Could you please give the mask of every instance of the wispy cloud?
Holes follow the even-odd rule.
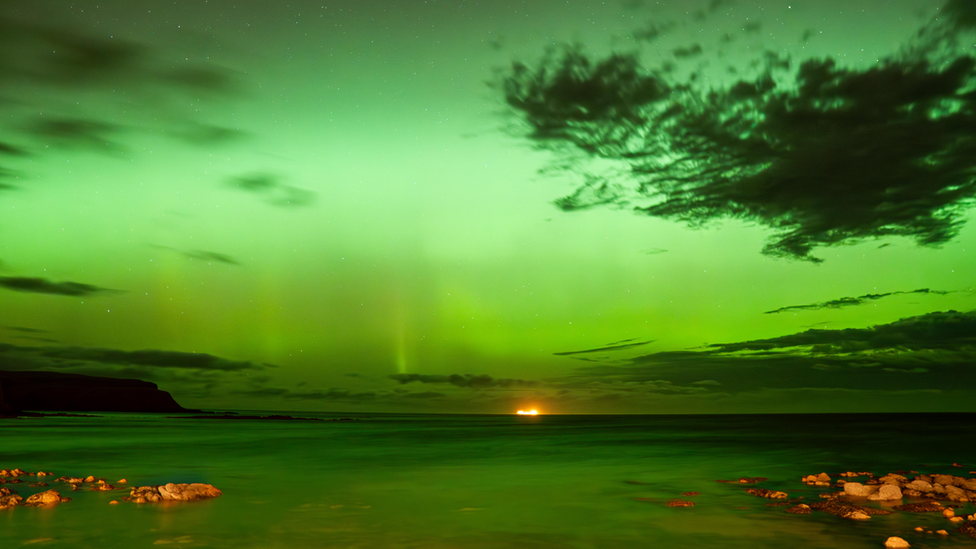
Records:
[[[869,302],[896,295],[921,294],[926,294],[945,295],[953,292],[948,291],[932,290],[927,288],[923,288],[910,291],[897,291],[878,294],[869,294],[853,297],[845,297],[819,303],[788,306],[764,312],[764,314],[772,314],[789,311],[804,310],[836,309],[845,307],[862,305]]]
[[[417,383],[430,384],[449,384],[457,387],[472,388],[491,388],[498,387],[502,388],[531,387],[538,385],[537,381],[528,380],[497,378],[487,375],[456,374],[446,375],[399,374],[387,376],[401,384]]]
[[[86,296],[101,293],[119,291],[76,282],[54,282],[41,278],[17,277],[0,277],[0,287],[15,291],[21,292],[68,296]]]
[[[555,352],[554,355],[561,356],[575,355],[582,354],[630,349],[647,345],[654,342],[656,340],[650,340],[646,341],[627,343],[609,344],[605,346],[589,349],[574,351]]]
[[[281,207],[302,207],[311,205],[315,201],[316,194],[312,191],[284,184],[280,176],[267,173],[252,173],[231,178],[227,183],[227,187],[263,197],[268,204]]]

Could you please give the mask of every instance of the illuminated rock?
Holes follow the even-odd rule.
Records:
[[[868,499],[874,501],[884,501],[897,500],[903,497],[901,490],[897,485],[891,484],[883,484],[877,492],[868,496]]]

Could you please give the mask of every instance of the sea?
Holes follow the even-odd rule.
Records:
[[[25,496],[54,487],[73,500],[50,508],[16,508],[0,511],[0,547],[136,548],[140,547],[508,549],[565,548],[879,548],[889,536],[903,537],[914,547],[976,547],[976,540],[953,531],[956,527],[938,513],[897,513],[857,522],[818,512],[797,516],[745,491],[749,485],[784,491],[791,497],[817,501],[820,493],[836,489],[801,484],[801,476],[826,472],[836,481],[840,472],[921,471],[976,477],[975,414],[739,415],[541,415],[537,416],[491,415],[301,414],[325,421],[269,421],[170,418],[163,415],[114,413],[91,417],[49,417],[0,420],[0,467],[104,478],[112,485],[125,478],[128,486],[199,482],[214,484],[224,495],[212,500],[169,505],[108,502],[128,495],[128,489],[110,492],[76,491],[47,477],[50,488],[28,488],[26,484],[5,484]],[[755,485],[716,481],[765,476],[768,480]],[[927,530],[948,529],[948,537],[914,531],[917,525]],[[693,507],[668,507],[673,499],[695,502]],[[967,503],[958,513],[975,513],[976,507]]]

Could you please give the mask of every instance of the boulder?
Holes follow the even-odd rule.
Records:
[[[48,490],[48,491],[37,493],[28,497],[24,504],[26,506],[32,506],[37,507],[53,505],[63,502],[70,501],[70,498],[64,498],[55,490]]]
[[[165,501],[191,501],[214,498],[222,495],[221,491],[212,485],[199,483],[183,484],[168,483],[164,485],[136,487],[132,489],[130,493],[132,500],[138,503],[149,502],[155,503]]]
[[[920,492],[932,492],[932,487],[931,483],[921,480],[917,479],[910,482],[903,486],[904,489],[909,490],[914,490]]]
[[[811,514],[811,506],[804,504],[798,504],[798,505],[785,509],[786,513],[797,514]]]
[[[844,485],[844,492],[846,495],[858,497],[867,497],[879,491],[880,485],[865,485],[855,482],[849,482]]]
[[[853,510],[841,516],[851,520],[869,520],[871,515],[861,510]]]
[[[894,484],[883,484],[877,492],[868,496],[868,499],[874,501],[884,501],[897,500],[903,497],[900,488]]]
[[[788,494],[784,492],[765,489],[763,488],[750,488],[745,491],[750,494],[761,497],[773,499],[788,499]]]
[[[953,485],[946,485],[945,488],[948,499],[952,501],[964,502],[969,500],[965,490]]]
[[[6,495],[0,490],[0,510],[5,509],[11,508],[20,505],[24,499],[22,497],[16,494],[11,493],[10,491],[5,489],[6,491]]]
[[[878,479],[882,484],[892,484],[899,485],[907,482],[907,477],[899,474],[894,473],[890,473]]]
[[[957,529],[958,532],[969,536],[976,539],[976,520],[971,520]]]
[[[886,548],[909,548],[910,544],[905,540],[899,537],[892,536],[887,539],[884,544]]]

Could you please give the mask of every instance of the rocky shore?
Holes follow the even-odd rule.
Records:
[[[976,538],[976,475],[976,471],[969,471],[969,476],[946,473],[952,469],[962,469],[958,462],[940,471],[921,472],[913,470],[902,470],[879,475],[864,471],[846,471],[830,474],[823,472],[801,477],[795,489],[790,489],[784,481],[771,481],[764,477],[741,477],[736,480],[717,480],[724,484],[750,485],[744,492],[749,495],[776,501],[765,505],[792,515],[808,515],[822,513],[853,521],[869,521],[876,517],[898,514],[917,515],[920,524],[906,531],[897,531],[882,542],[886,548],[911,547],[912,541],[927,545],[925,538],[948,539],[958,535]],[[669,507],[693,507],[695,503],[687,500],[638,497],[637,501],[661,503]],[[777,489],[754,486],[763,483],[773,484]],[[629,480],[628,484],[642,485],[647,483]],[[683,496],[700,495],[696,492],[684,492]],[[937,518],[925,518],[927,513],[937,514]]]
[[[113,499],[107,503],[115,505],[122,501],[139,504],[148,503],[177,503],[216,498],[222,495],[221,491],[210,484],[196,483],[167,483],[162,485],[144,486],[128,488],[123,486],[129,482],[125,479],[121,479],[112,484],[101,478],[90,475],[86,477],[63,476],[49,481],[60,484],[60,489],[74,491],[85,490],[99,492],[111,492],[129,490],[129,495]],[[0,510],[18,507],[52,507],[61,503],[71,502],[72,498],[62,496],[58,490],[52,489],[36,492],[26,497],[18,493],[22,486],[29,488],[47,488],[51,485],[43,479],[53,477],[53,473],[41,471],[31,472],[16,468],[14,469],[0,469]]]

